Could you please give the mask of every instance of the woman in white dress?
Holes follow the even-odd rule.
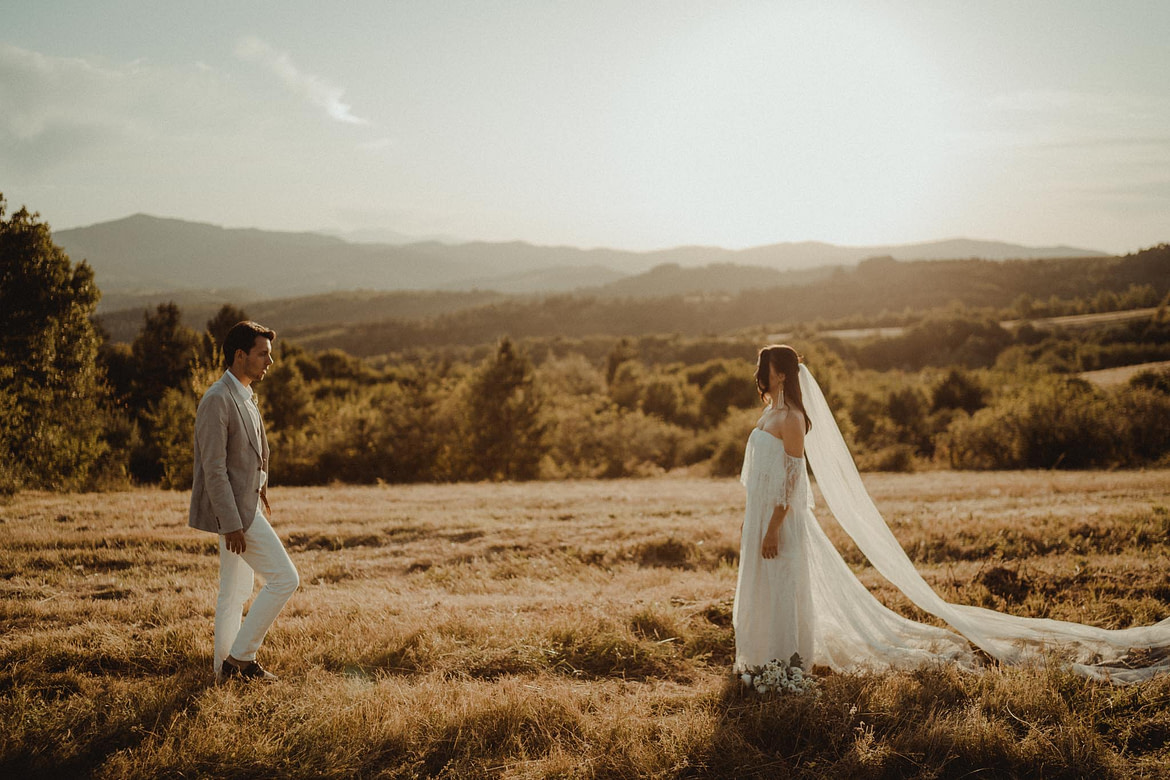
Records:
[[[746,489],[746,507],[741,536],[740,565],[733,613],[737,670],[761,666],[772,659],[789,661],[795,653],[805,662],[812,658],[815,620],[808,566],[807,529],[815,520],[808,505],[803,442],[809,427],[802,402],[798,375],[799,357],[795,350],[787,346],[769,346],[760,351],[756,374],[757,391],[767,406],[748,439],[741,479]]]
[[[795,350],[782,344],[760,350],[755,380],[767,407],[748,440],[741,479],[747,491],[734,610],[737,672],[798,654],[805,669],[818,664],[840,671],[910,668],[931,663],[956,663],[968,669],[978,665],[974,647],[1003,664],[1057,660],[1079,674],[1116,683],[1136,682],[1170,670],[1170,617],[1150,626],[1111,630],[1064,621],[1021,617],[944,601],[919,574],[870,499],[822,391]],[[821,529],[812,511],[809,465],[829,510],[875,568],[921,609],[945,621],[949,628],[924,624],[905,618],[884,606],[860,582]]]

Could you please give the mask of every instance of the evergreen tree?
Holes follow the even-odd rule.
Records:
[[[236,324],[249,318],[244,310],[227,302],[220,308],[215,316],[206,323],[206,331],[203,335],[203,344],[204,354],[207,364],[213,367],[223,367],[222,344],[231,328]]]
[[[308,421],[313,403],[313,397],[295,359],[277,363],[270,371],[263,387],[264,392],[262,396],[264,417],[270,431],[275,432],[301,427]]]
[[[726,417],[731,408],[749,409],[760,405],[760,398],[753,382],[743,377],[726,373],[715,375],[703,388],[700,409],[701,420],[708,427],[714,426]]]
[[[959,369],[953,368],[934,387],[931,393],[931,411],[936,412],[942,409],[961,409],[971,414],[986,405],[984,388],[968,373]]]
[[[468,415],[469,419],[470,476],[476,478],[525,480],[537,478],[541,459],[547,451],[546,437],[547,425],[542,418],[542,397],[534,382],[534,370],[529,357],[517,350],[509,339],[504,338],[499,344],[494,356],[488,358],[471,379]]]
[[[627,337],[621,337],[607,356],[606,363],[606,385],[613,383],[619,367],[625,362],[638,359],[639,355],[637,344],[631,339]]]
[[[640,362],[632,359],[621,363],[608,384],[608,394],[615,404],[624,409],[631,410],[638,408],[643,391],[643,383],[644,371]]]
[[[0,194],[0,418],[0,489],[12,490],[21,487],[49,489],[73,489],[85,486],[90,470],[105,449],[101,438],[103,385],[96,361],[100,340],[90,319],[100,296],[91,267],[85,261],[75,264],[52,240],[50,227],[24,207],[5,220],[7,203]]]
[[[133,370],[132,403],[141,415],[156,406],[168,389],[188,388],[193,372],[200,364],[200,338],[194,330],[182,324],[180,308],[173,302],[158,305],[154,312],[144,312],[143,326],[131,346]]]
[[[182,389],[172,388],[167,390],[159,401],[146,415],[145,423],[151,434],[151,452],[155,459],[150,468],[157,469],[157,478],[161,487],[169,489],[191,489],[193,475],[192,442],[197,404],[191,393]]]
[[[181,486],[181,475],[168,478],[168,450],[179,435],[189,443],[190,430],[174,433],[166,425],[178,419],[172,412],[179,406],[175,391],[186,398],[193,410],[198,401],[192,381],[196,371],[202,364],[202,342],[197,332],[181,323],[181,309],[172,301],[144,313],[143,327],[131,346],[130,364],[132,376],[130,398],[131,411],[142,433],[140,444],[130,455],[130,471],[135,480],[144,483],[156,483],[162,481],[169,486]],[[169,411],[160,410],[160,405],[170,392]]]
[[[642,392],[642,408],[645,413],[653,415],[669,422],[680,422],[680,412],[685,402],[682,389],[678,380],[673,377],[663,376],[658,376],[645,383]]]

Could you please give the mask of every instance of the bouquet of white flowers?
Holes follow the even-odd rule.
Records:
[[[809,691],[815,686],[816,677],[803,671],[800,655],[795,652],[788,661],[774,659],[763,665],[744,668],[740,674],[740,678],[744,685],[754,689],[760,694],[776,691],[799,693]]]

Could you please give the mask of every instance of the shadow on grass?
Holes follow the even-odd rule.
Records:
[[[695,771],[683,772],[682,777],[790,778],[844,776],[835,774],[842,755],[850,750],[856,721],[847,706],[843,711],[821,693],[757,695],[736,677],[728,675],[714,704],[717,720],[706,754],[697,757]]]
[[[991,669],[971,675],[946,666],[901,672],[823,676],[814,692],[758,695],[734,678],[726,680],[715,705],[719,718],[708,748],[690,777],[891,778],[1041,777],[1102,778],[1125,776],[1120,757],[1097,731],[1102,727],[1094,698],[1118,693],[1060,671],[1014,670],[1010,674]]]
[[[11,710],[5,718],[10,727],[0,759],[0,778],[82,778],[94,776],[108,757],[119,751],[133,748],[169,727],[212,683],[207,673],[190,668],[177,674],[161,677],[114,678],[74,672],[38,676],[37,680],[21,684],[9,674],[5,680],[4,707]]]

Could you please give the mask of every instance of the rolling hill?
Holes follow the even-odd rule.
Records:
[[[283,232],[232,228],[139,214],[119,220],[55,232],[54,239],[76,260],[86,259],[95,270],[97,284],[108,297],[101,311],[110,311],[129,294],[137,304],[148,305],[180,296],[195,297],[206,291],[227,291],[232,298],[256,300],[310,295],[343,290],[492,290],[517,293],[558,292],[583,288],[602,288],[664,265],[687,269],[716,265],[756,266],[779,273],[855,264],[865,259],[883,255],[903,260],[975,258],[995,259],[1105,256],[1098,252],[1068,247],[1031,247],[965,239],[907,245],[847,247],[813,242],[783,243],[740,250],[690,246],[647,252],[534,245],[522,242],[449,244],[433,241],[398,245],[348,242],[337,237],[308,232]],[[607,294],[625,295],[619,287]]]
[[[387,245],[351,244],[340,239],[312,233],[292,233],[223,228],[211,225],[139,215],[116,221],[55,233],[54,238],[75,260],[86,259],[94,269],[97,285],[106,292],[161,292],[239,288],[254,290],[254,298],[312,294],[345,289],[429,289],[453,279],[481,273],[475,268],[425,252]]]
[[[1091,299],[1125,292],[1132,287],[1147,288],[1146,297],[1164,298],[1170,290],[1170,247],[1160,246],[1124,257],[1080,258],[999,262],[975,260],[901,262],[888,258],[869,259],[852,268],[836,268],[820,279],[792,285],[752,285],[722,292],[713,280],[703,294],[673,294],[652,296],[577,294],[515,296],[495,293],[421,292],[340,293],[292,300],[241,302],[248,313],[313,350],[336,347],[355,355],[370,356],[416,347],[469,346],[487,344],[504,335],[520,338],[541,338],[671,334],[712,336],[757,328],[762,336],[780,327],[813,327],[836,320],[881,318],[884,314],[940,310],[954,305],[1000,311],[1014,307],[1022,295],[1037,300]],[[663,280],[697,271],[731,279],[756,279],[768,269],[718,265],[707,270],[663,267],[644,276],[659,291]],[[141,310],[102,316],[104,325],[114,332],[113,320],[120,318],[123,340],[132,337],[141,323]],[[200,329],[215,310],[208,308],[189,311],[187,323]],[[798,273],[776,274],[791,281]]]
[[[387,320],[422,320],[510,300],[511,296],[489,291],[367,291],[342,291],[309,296],[267,299],[257,299],[242,295],[218,298],[206,298],[201,295],[186,302],[178,299],[184,324],[201,332],[224,303],[240,306],[253,319],[268,324],[284,334],[290,325],[300,332],[332,331]],[[131,342],[142,327],[144,311],[153,305],[140,301],[131,306],[101,313],[96,317],[113,341]]]

